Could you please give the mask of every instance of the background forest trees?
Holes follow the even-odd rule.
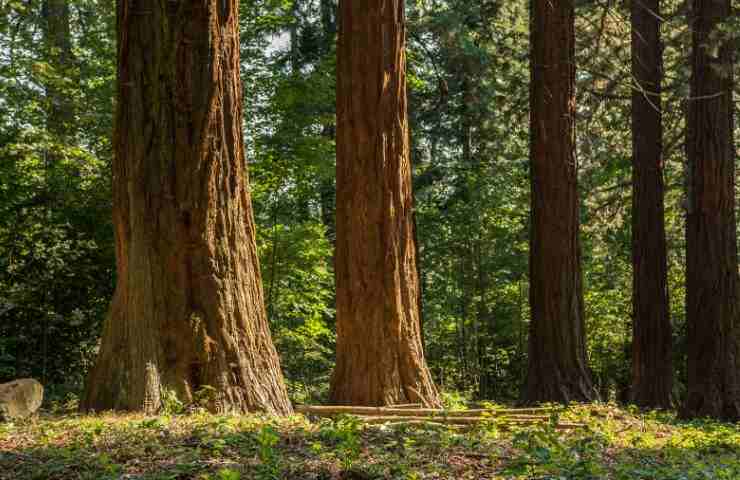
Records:
[[[529,29],[527,1],[424,0],[407,3],[409,117],[426,358],[439,389],[477,398],[517,399],[526,372],[529,323],[528,239],[529,225]],[[68,24],[49,27],[47,12],[60,1],[3,2],[0,13],[0,381],[19,376],[38,376],[59,395],[79,390],[84,373],[90,366],[115,280],[110,197],[115,56],[115,16],[109,1],[67,0]],[[336,30],[336,3],[331,0],[242,0],[240,12],[245,131],[267,312],[292,399],[300,401],[326,399],[335,351],[333,283]],[[576,126],[584,303],[588,359],[595,388],[603,399],[629,399],[632,330],[632,174],[631,100],[632,94],[630,9],[628,2],[576,2],[575,6]],[[687,325],[685,307],[686,150],[691,41],[686,1],[663,1],[661,29],[663,50],[663,150],[668,309],[673,329],[674,403],[686,398]]]

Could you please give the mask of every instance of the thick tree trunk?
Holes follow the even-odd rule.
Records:
[[[172,392],[187,403],[206,385],[214,389],[209,408],[221,412],[263,411],[282,415],[291,411],[265,314],[242,137],[242,90],[239,74],[238,2],[234,0],[210,0],[199,2],[142,2],[118,0],[118,102],[114,140],[115,154],[113,178],[114,212],[117,246],[118,285],[105,326],[99,357],[89,377],[82,407],[83,411],[111,409],[157,411],[162,405],[164,392]]]
[[[376,406],[411,403],[438,406],[440,402],[425,361],[421,341],[419,313],[419,285],[413,236],[412,198],[406,94],[404,2],[400,0],[342,0],[339,5],[340,19],[337,76],[337,225],[336,270],[337,300],[337,361],[331,384],[331,399],[333,403]]]
[[[691,93],[688,123],[688,151],[691,191],[687,228],[687,312],[688,334],[688,392],[683,414],[688,417],[707,416],[737,420],[740,416],[740,323],[738,319],[738,262],[736,244],[735,201],[735,165],[736,153],[733,140],[733,63],[735,52],[733,42],[721,37],[719,25],[731,16],[731,2],[727,0],[693,0],[693,37]]]
[[[631,10],[632,34],[632,73],[636,84],[632,94],[633,175],[632,222],[633,302],[632,381],[630,400],[641,407],[670,408],[673,370],[672,363],[672,336],[668,301],[666,239],[664,221],[664,199],[662,145],[662,101],[661,92],[662,70],[662,50],[660,36],[660,0],[632,1]]]
[[[532,199],[530,243],[530,293],[531,313],[528,374],[523,391],[523,400],[528,403],[552,401],[559,402],[592,400],[595,394],[587,367],[579,236],[579,206],[575,152],[575,75],[574,52],[574,16],[572,0],[533,0],[531,16],[531,89],[530,93],[531,123],[531,189]]]

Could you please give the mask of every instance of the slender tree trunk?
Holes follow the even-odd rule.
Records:
[[[468,386],[468,381],[471,376],[471,371],[468,356],[468,343],[469,339],[468,324],[469,308],[472,295],[471,296],[467,281],[467,273],[471,268],[469,254],[467,247],[467,242],[463,241],[459,257],[458,284],[460,295],[459,299],[458,346],[462,383],[459,388],[466,391]]]
[[[422,350],[426,356],[425,328],[424,299],[426,284],[426,277],[425,272],[422,268],[422,255],[421,244],[418,235],[418,225],[415,207],[412,207],[412,221],[413,243],[416,253],[415,266],[419,283],[419,294],[417,294],[419,322],[419,327]],[[415,201],[411,204],[415,206]]]
[[[335,403],[373,406],[406,403],[441,404],[426,363],[421,343],[419,304],[419,283],[413,237],[412,194],[406,95],[404,2],[400,0],[342,0],[339,6],[340,26],[337,73],[337,235],[336,258],[337,314],[337,361],[331,384],[331,400]]]
[[[673,370],[672,363],[672,338],[668,299],[666,243],[664,212],[662,140],[663,131],[661,86],[662,76],[662,49],[660,37],[660,0],[638,0],[631,3],[632,41],[632,74],[636,84],[632,94],[633,176],[632,219],[633,302],[632,386],[630,400],[641,407],[670,408]]]
[[[300,18],[300,0],[294,0],[291,9],[291,16],[293,20],[289,27],[290,51],[290,65],[292,73],[295,75],[299,73],[301,68],[300,61],[299,28]]]
[[[335,210],[336,198],[336,179],[333,175],[332,178],[321,178],[319,185],[319,200],[321,212],[321,220],[325,230],[325,237],[334,248],[336,244],[336,214]],[[332,50],[336,44],[336,28],[337,6],[335,0],[320,0],[322,32],[322,54],[327,55],[332,54]],[[322,127],[322,136],[334,142],[336,141],[336,124],[334,118]],[[328,326],[333,327],[336,323],[336,316],[327,314],[323,317]],[[336,311],[336,291],[333,289],[331,298],[328,303],[332,310]],[[333,272],[335,265],[335,248],[332,249],[329,261]],[[332,163],[336,169],[335,154],[326,160]]]
[[[470,355],[475,353],[475,348],[469,349],[469,344],[475,342],[476,338],[474,327],[476,319],[471,313],[474,307],[473,303],[475,267],[473,245],[473,238],[480,225],[472,218],[471,221],[459,225],[457,236],[459,243],[459,256],[460,260],[459,275],[460,303],[460,327],[459,348],[461,359],[462,381],[461,389],[466,390],[471,383],[478,384],[475,380],[477,371],[474,364],[478,357],[474,355],[471,362]],[[459,73],[460,77],[460,91],[462,98],[459,113],[459,141],[462,148],[462,166],[465,172],[460,177],[457,194],[464,205],[469,206],[473,201],[474,195],[469,178],[469,173],[474,171],[477,163],[473,151],[473,121],[472,88],[468,79],[469,71],[467,62],[462,62]]]
[[[491,374],[491,365],[488,364],[488,358],[487,354],[490,346],[493,350],[494,335],[491,335],[493,329],[491,317],[486,298],[486,293],[488,289],[488,273],[484,267],[483,256],[483,242],[479,235],[475,243],[476,263],[477,277],[476,288],[477,306],[476,310],[478,330],[476,335],[477,351],[477,356],[479,371],[479,397],[482,399],[493,398],[491,395],[493,390],[493,380]]]
[[[335,178],[327,179],[326,178],[321,180],[319,188],[321,213],[321,220],[325,227],[327,236],[331,243],[334,244],[335,234],[335,213],[336,193]],[[321,51],[327,54],[331,51],[336,42],[336,20],[337,10],[335,0],[321,0],[320,2],[322,33]],[[333,119],[331,122],[323,125],[321,136],[336,142],[336,125]]]
[[[528,374],[523,391],[523,400],[528,403],[545,402],[587,401],[594,398],[595,393],[587,366],[579,236],[579,206],[575,152],[575,75],[574,52],[574,16],[572,0],[533,0],[531,16],[531,172],[530,293],[531,313]]]
[[[336,203],[336,191],[335,178],[324,178],[320,180],[319,189],[319,197],[321,222],[324,225],[326,237],[331,244],[335,246],[336,232],[336,213],[335,209]],[[336,125],[332,123],[330,124],[325,124],[322,130],[322,136],[332,141],[336,141]],[[334,258],[332,254],[331,264],[334,265]]]
[[[322,25],[324,40],[324,44],[327,49],[327,51],[331,49],[331,45],[334,43],[337,30],[337,6],[335,0],[320,0],[321,21]]]
[[[734,145],[733,64],[736,46],[721,31],[719,25],[731,16],[730,0],[694,0],[692,28],[693,35],[691,92],[688,123],[688,152],[691,188],[687,230],[688,392],[683,414],[688,417],[708,416],[733,420],[740,420],[740,323],[738,319],[738,267],[735,214],[735,167],[736,153]]]
[[[59,200],[60,184],[67,180],[59,167],[64,158],[64,146],[73,140],[74,133],[75,107],[69,89],[64,88],[68,80],[72,80],[74,61],[70,23],[70,12],[68,0],[44,0],[42,4],[42,14],[44,38],[45,56],[54,73],[47,78],[45,86],[46,102],[46,128],[52,140],[52,147],[44,151],[45,165],[45,204],[47,215],[51,216],[53,207]]]
[[[74,56],[72,50],[70,23],[70,12],[68,0],[44,0],[42,7],[42,14],[44,21],[44,33],[48,63],[53,67],[56,77],[45,86],[48,105],[47,125],[49,132],[57,136],[59,141],[65,141],[73,133],[74,109],[74,104],[68,92],[64,91],[62,79],[67,78],[74,63]]]
[[[162,405],[164,392],[173,392],[184,402],[192,401],[194,393],[206,386],[214,388],[210,409],[220,412],[264,411],[281,415],[292,412],[269,331],[264,308],[242,136],[242,89],[239,73],[238,2],[234,0],[209,0],[198,2],[142,2],[119,0],[117,7],[118,35],[118,101],[114,139],[115,153],[113,183],[118,279],[117,288],[105,326],[99,356],[88,380],[82,407],[83,411],[111,409],[157,411]]]

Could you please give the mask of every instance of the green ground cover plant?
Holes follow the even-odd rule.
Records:
[[[740,478],[740,426],[709,421],[679,421],[673,413],[652,412],[644,413],[607,404],[568,407],[558,414],[558,420],[585,424],[584,428],[562,432],[553,428],[554,422],[521,428],[511,428],[493,420],[465,429],[443,426],[365,425],[353,416],[318,420],[299,415],[281,419],[258,416],[217,416],[202,412],[155,416],[107,414],[84,416],[66,412],[49,412],[30,420],[0,425],[0,480],[31,479],[118,479],[163,480],[192,479],[204,480],[287,479],[572,479],[735,480]]]

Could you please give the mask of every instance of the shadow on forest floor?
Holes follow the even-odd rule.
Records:
[[[16,424],[0,424],[0,480],[51,479],[212,479],[216,480],[273,479],[582,479],[740,479],[740,426],[701,421],[679,423],[671,413],[636,414],[607,405],[586,405],[566,409],[561,418],[587,424],[585,429],[561,433],[546,426],[502,431],[492,422],[472,429],[365,426],[353,417],[313,423],[301,415],[281,420],[255,416],[217,416],[202,414],[151,417],[107,414],[97,416],[51,415]]]

